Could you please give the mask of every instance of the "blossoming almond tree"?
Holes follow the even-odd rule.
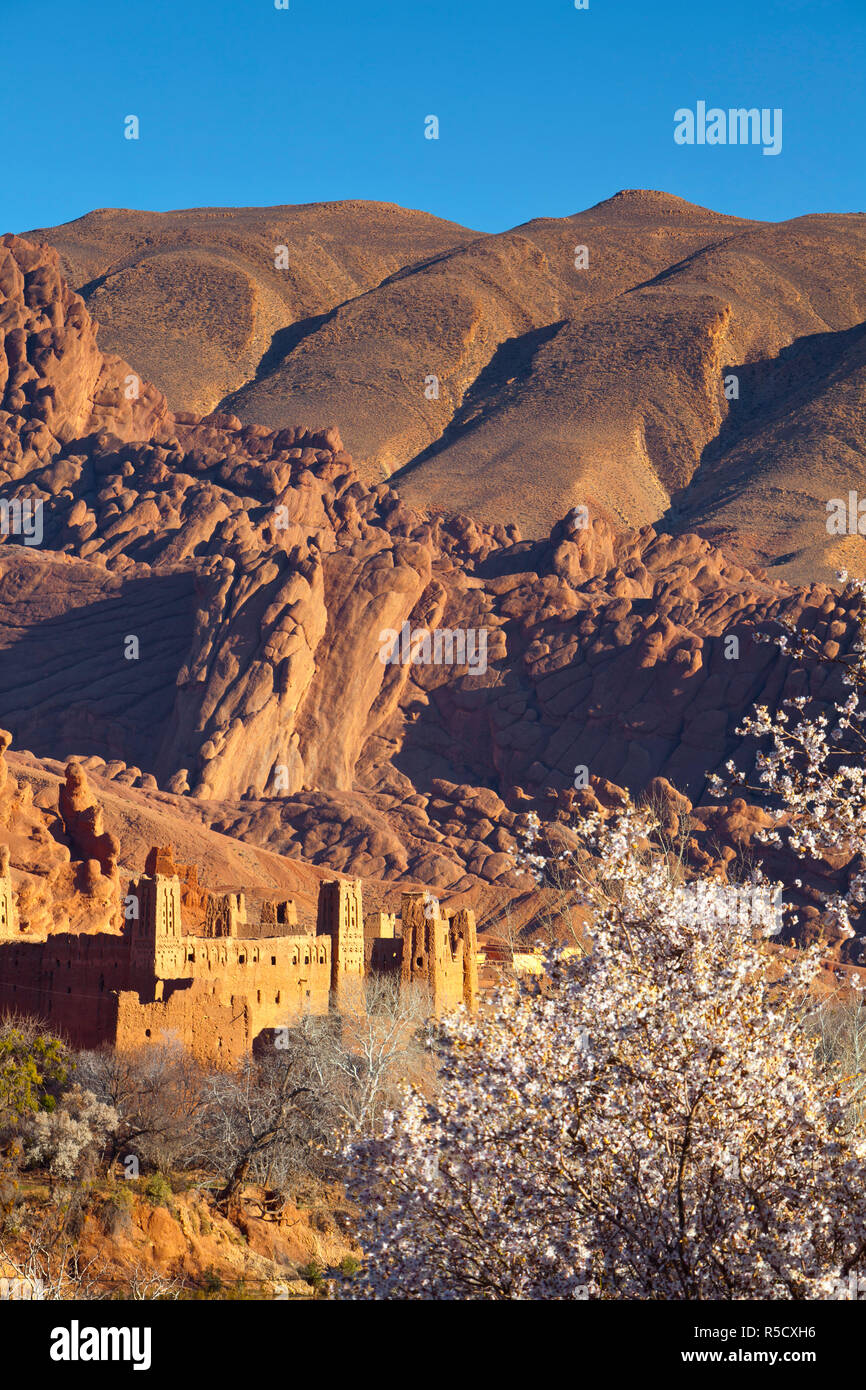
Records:
[[[433,1099],[411,1092],[382,1139],[359,1143],[351,1154],[355,1186],[364,1216],[365,1265],[358,1296],[384,1298],[560,1299],[589,1297],[674,1299],[809,1298],[833,1296],[851,1273],[866,1267],[866,1201],[860,1177],[864,1141],[844,1123],[848,1099],[838,1079],[819,1073],[807,1028],[807,985],[818,968],[817,947],[793,959],[769,954],[767,937],[778,930],[777,909],[765,888],[735,894],[735,911],[712,911],[646,847],[657,827],[650,812],[626,810],[612,828],[599,821],[585,828],[597,856],[591,873],[577,867],[592,914],[592,951],[578,960],[551,955],[546,986],[505,989],[477,1021],[458,1014],[444,1023],[441,1089]]]
[[[776,825],[758,834],[766,843],[785,846],[792,854],[808,859],[841,852],[848,857],[866,856],[866,602],[866,580],[850,580],[844,571],[838,576],[845,586],[840,599],[856,622],[856,634],[850,652],[831,655],[814,634],[782,619],[780,635],[761,634],[759,640],[774,642],[796,662],[837,668],[849,695],[833,704],[828,713],[813,713],[806,695],[788,699],[774,712],[760,705],[737,731],[762,743],[756,759],[757,784],[749,790],[768,799],[776,811]],[[860,914],[866,901],[866,872],[853,872],[846,891],[825,899],[824,916],[844,937],[856,935],[851,918]],[[748,787],[746,774],[728,762],[729,782]],[[709,778],[712,791],[721,796],[727,789],[721,778]]]

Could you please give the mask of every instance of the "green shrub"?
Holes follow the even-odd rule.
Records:
[[[155,1206],[168,1206],[172,1195],[172,1189],[171,1184],[167,1177],[161,1172],[156,1172],[147,1179],[144,1185],[144,1193],[148,1200]]]
[[[311,1259],[307,1265],[299,1270],[300,1277],[304,1279],[317,1291],[322,1287],[324,1279],[324,1268],[315,1259]]]
[[[68,1081],[68,1053],[61,1040],[27,1021],[14,1021],[6,1017],[0,1021],[0,1126],[13,1128],[23,1119],[40,1111],[52,1111],[56,1104],[56,1098]]]

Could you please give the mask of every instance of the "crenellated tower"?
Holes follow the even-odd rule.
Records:
[[[132,970],[140,976],[162,978],[173,974],[172,962],[182,941],[181,883],[170,854],[165,850],[151,849],[147,859],[145,873],[130,886],[130,896],[137,901],[137,917],[133,916],[130,943],[130,959]]]
[[[438,901],[428,893],[410,892],[402,894],[402,986],[423,985],[429,990],[432,1012],[437,1017],[463,1003],[471,1012],[476,1009],[478,988],[476,927],[474,913],[468,909],[460,910],[449,918],[441,915]]]
[[[363,989],[365,961],[362,894],[362,883],[360,877],[353,880],[326,880],[320,886],[318,904],[317,935],[328,935],[331,940],[332,997],[336,1005],[344,1004]]]

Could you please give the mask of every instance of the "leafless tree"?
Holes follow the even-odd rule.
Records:
[[[16,1278],[38,1292],[37,1297],[50,1301],[92,1299],[98,1297],[100,1261],[97,1256],[85,1260],[79,1251],[66,1212],[58,1222],[56,1214],[44,1210],[36,1220],[9,1233],[0,1233],[0,1260],[7,1271],[11,1270]]]
[[[407,988],[388,976],[375,976],[367,983],[363,1008],[351,1009],[328,1020],[307,1018],[299,1031],[309,1047],[308,1068],[314,1069],[318,1088],[328,1093],[335,1121],[346,1135],[371,1134],[380,1128],[385,1111],[395,1102],[405,1083],[430,1084],[434,1068],[429,1044],[429,996],[422,986]]]
[[[204,1088],[203,1138],[208,1160],[225,1179],[216,1200],[227,1205],[247,1182],[254,1180],[267,1181],[276,1166],[288,1171],[305,1169],[310,1152],[324,1143],[317,1094],[305,1082],[290,1056],[277,1053],[272,1057],[246,1059],[235,1072],[219,1072],[207,1078]]]
[[[121,1154],[132,1153],[159,1169],[180,1168],[197,1160],[201,1151],[199,1128],[204,1106],[204,1073],[191,1054],[178,1042],[170,1040],[161,1045],[135,1051],[119,1051],[107,1049],[79,1054],[75,1064],[76,1080],[119,1113],[120,1123],[107,1155],[109,1167]]]
[[[167,1276],[139,1264],[129,1273],[128,1296],[131,1301],[155,1300],[160,1301],[179,1300],[187,1286],[187,1281],[179,1276],[173,1277]]]

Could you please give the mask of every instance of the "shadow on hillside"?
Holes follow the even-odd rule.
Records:
[[[451,445],[478,426],[494,408],[500,408],[514,398],[531,374],[534,358],[539,349],[556,336],[567,320],[561,320],[507,340],[497,348],[490,360],[467,390],[460,405],[442,435],[390,476],[391,483],[409,474],[412,470]]]
[[[722,377],[737,377],[739,398],[727,402],[727,413],[716,436],[704,448],[698,466],[687,486],[671,496],[671,505],[655,526],[677,534],[695,527],[694,515],[705,507],[708,492],[712,493],[715,506],[740,494],[753,482],[756,464],[750,453],[737,462],[729,457],[753,436],[763,433],[821,400],[830,388],[841,383],[866,365],[866,322],[844,330],[802,336],[774,357],[747,363],[724,365]]]
[[[182,573],[129,580],[114,597],[74,606],[74,593],[63,594],[66,609],[15,629],[7,618],[0,627],[3,645],[0,666],[0,725],[12,731],[14,746],[61,761],[72,752],[84,752],[138,766],[143,772],[154,771],[158,751],[174,709],[177,675],[188,656],[194,632],[196,606],[193,574]],[[138,659],[127,659],[129,636],[138,638]]]

